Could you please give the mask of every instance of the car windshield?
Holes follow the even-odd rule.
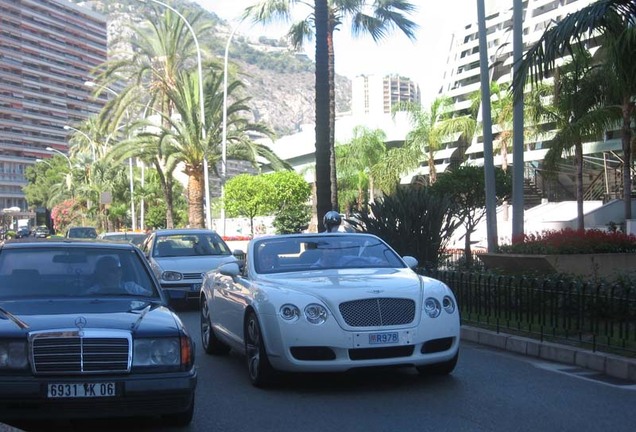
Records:
[[[145,234],[129,233],[109,233],[101,235],[103,239],[111,241],[125,241],[129,242],[138,246],[142,245],[144,240],[145,240],[146,236]]]
[[[218,234],[212,232],[210,233],[196,233],[192,234],[184,233],[157,235],[153,256],[156,257],[182,257],[205,256],[232,255],[228,246]]]
[[[75,228],[70,228],[67,237],[72,238],[96,238],[97,234],[95,228],[89,227],[79,227]]]
[[[329,269],[364,268],[404,268],[405,264],[399,256],[387,245],[377,237],[361,234],[348,235],[344,234],[326,236],[307,236],[273,237],[255,240],[252,259],[254,263],[255,270],[259,273],[271,273]]]
[[[130,250],[118,250],[99,248],[47,247],[49,248],[4,248],[0,254],[0,300],[26,298],[77,297],[103,296],[105,295],[140,296],[159,299],[160,297],[151,276],[144,265],[141,256]]]

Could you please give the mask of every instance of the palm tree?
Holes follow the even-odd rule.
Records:
[[[373,197],[374,181],[371,168],[383,160],[387,150],[385,145],[386,135],[381,129],[376,129],[372,130],[361,126],[356,126],[353,131],[353,138],[347,143],[335,147],[338,165],[339,181],[344,178],[349,179],[356,190],[357,211],[361,211],[365,207],[367,202],[373,201]]]
[[[632,97],[636,94],[636,56],[633,55],[636,42],[636,2],[632,0],[600,0],[569,15],[545,31],[539,40],[525,53],[514,77],[513,84],[516,97],[520,96],[524,90],[527,78],[533,86],[556,69],[556,60],[574,51],[574,46],[583,44],[586,36],[597,34],[606,54],[605,59],[607,102],[614,105],[616,116],[621,122],[621,141],[624,160],[623,179],[623,195],[625,219],[631,219],[631,178],[632,156],[631,152],[632,138],[631,122],[636,115],[636,105]]]
[[[424,110],[421,105],[410,102],[401,104],[395,107],[395,111],[399,110],[406,111],[410,119],[413,129],[406,135],[404,151],[419,155],[416,157],[405,161],[406,165],[402,169],[409,170],[417,167],[423,155],[427,160],[429,169],[429,180],[432,185],[436,181],[435,152],[441,149],[446,142],[456,133],[460,133],[467,137],[472,137],[476,126],[476,121],[468,115],[453,117],[451,113],[452,99],[441,95],[433,101],[428,111]]]
[[[577,50],[571,62],[557,69],[554,80],[552,103],[544,107],[542,115],[544,119],[555,124],[558,131],[551,142],[545,161],[548,167],[555,167],[561,159],[563,154],[573,149],[576,173],[577,227],[580,231],[584,229],[583,194],[583,143],[586,138],[598,137],[612,120],[609,110],[603,108],[602,94],[599,90],[605,78],[598,67],[592,66],[590,53],[581,50]]]
[[[412,41],[415,37],[416,24],[406,17],[417,8],[406,0],[315,0],[314,5],[305,18],[293,24],[288,32],[288,36],[293,46],[297,48],[315,35],[316,39],[316,162],[317,214],[323,214],[327,211],[338,208],[335,151],[335,56],[333,34],[345,21],[350,20],[352,35],[357,36],[367,32],[376,42],[387,36],[390,31],[396,28],[400,30]],[[251,17],[256,22],[265,23],[280,19],[287,21],[291,18],[292,7],[297,4],[308,4],[299,0],[264,0],[246,9],[244,16]],[[326,200],[327,191],[323,188],[328,188],[330,195],[330,206]]]
[[[150,26],[135,25],[131,27],[136,36],[131,39],[133,46],[133,55],[113,56],[114,60],[106,62],[97,77],[98,85],[98,93],[108,87],[120,87],[124,82],[123,89],[113,101],[107,105],[101,116],[117,125],[128,109],[129,116],[137,113],[136,118],[142,117],[140,113],[147,113],[149,109],[154,113],[159,113],[164,121],[162,126],[166,128],[170,117],[174,111],[174,107],[167,94],[175,88],[179,71],[192,69],[195,64],[193,60],[197,54],[195,41],[183,19],[170,10],[160,10],[152,5],[153,17],[148,16],[146,22]],[[174,227],[173,200],[173,171],[176,165],[171,154],[164,152],[161,144],[146,137],[146,147],[140,156],[145,163],[153,166],[157,171],[165,197],[167,210],[166,219],[168,228]],[[182,13],[196,33],[200,34],[210,27],[212,23],[199,21],[203,11],[195,13],[187,10]]]
[[[175,112],[180,115],[164,119],[170,126],[161,130],[161,140],[169,146],[172,157],[185,165],[184,172],[188,177],[189,224],[193,227],[204,227],[203,190],[203,160],[206,156],[216,171],[216,163],[221,160],[222,123],[223,107],[223,75],[213,70],[207,74],[208,79],[204,85],[204,96],[207,108],[205,121],[207,142],[201,142],[201,131],[198,74],[185,72],[178,75],[175,88],[166,93],[174,105]],[[253,165],[258,167],[260,157],[268,158],[274,167],[288,167],[276,155],[264,146],[253,144],[247,133],[272,134],[265,126],[248,121],[246,115],[251,111],[247,103],[249,99],[234,98],[232,94],[242,87],[242,83],[235,80],[228,87],[228,95],[231,99],[231,103],[227,108],[227,141],[229,154],[242,159],[251,161]]]

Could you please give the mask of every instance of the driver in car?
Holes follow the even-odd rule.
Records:
[[[112,256],[103,256],[97,261],[95,271],[95,277],[96,283],[87,290],[87,294],[121,294],[144,295],[152,295],[151,291],[143,287],[132,281],[122,281],[122,268],[119,260]]]

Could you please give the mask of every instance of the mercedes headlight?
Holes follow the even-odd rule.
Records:
[[[137,339],[134,341],[133,366],[141,367],[154,366],[180,366],[181,360],[181,345],[179,337],[173,338],[151,338]]]
[[[0,341],[0,369],[25,369],[28,365],[28,353],[26,341]]]

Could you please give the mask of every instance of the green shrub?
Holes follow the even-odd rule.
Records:
[[[420,267],[428,269],[437,268],[440,255],[445,248],[454,231],[460,223],[453,219],[451,211],[451,200],[449,196],[433,193],[427,188],[410,188],[399,188],[391,195],[376,199],[369,206],[370,212],[354,212],[353,217],[349,222],[358,231],[364,231],[374,234],[388,242],[400,255],[409,255],[415,257],[419,262]]]
[[[499,253],[532,254],[573,254],[596,253],[613,253],[636,252],[636,236],[618,231],[610,232],[596,229],[582,230],[576,230],[569,228],[558,230],[548,230],[541,233],[524,235],[520,240],[514,241],[511,245],[499,245]]]

